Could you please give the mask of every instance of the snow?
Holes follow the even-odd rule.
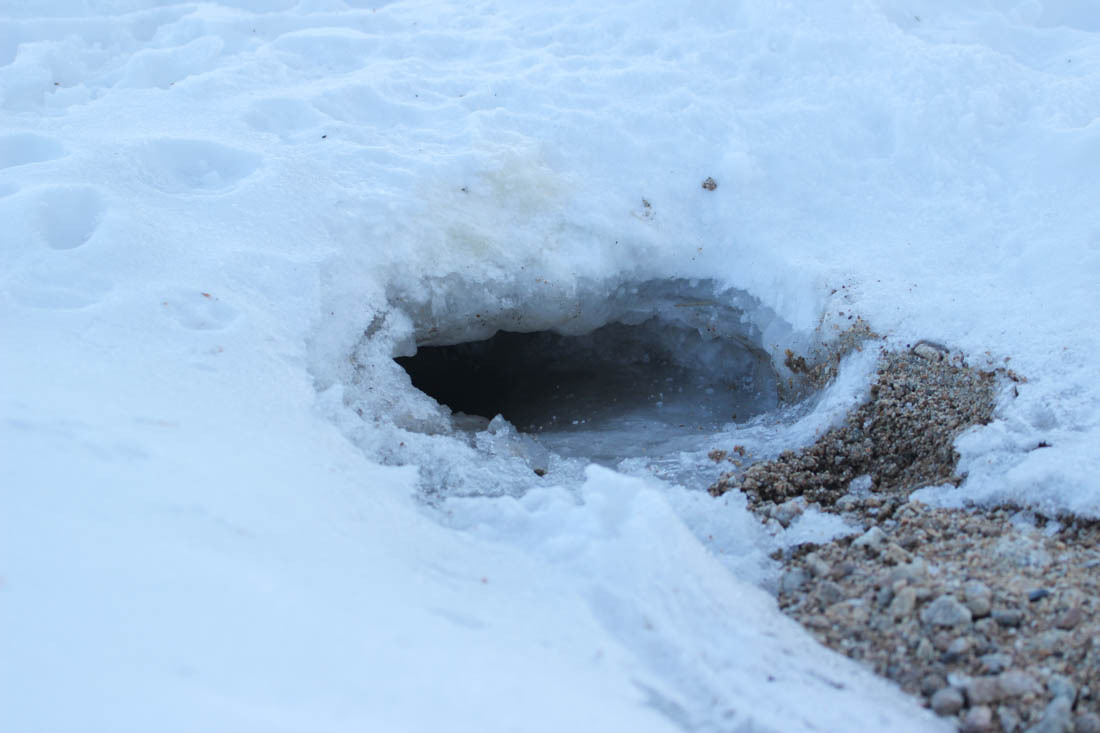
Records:
[[[895,348],[931,338],[984,367],[1008,366],[1028,381],[1004,386],[994,422],[959,438],[964,484],[923,490],[941,503],[1010,501],[1037,511],[1100,516],[1100,334],[1100,218],[1100,22],[1087,0],[869,0],[857,3],[578,3],[260,0],[159,4],[153,0],[9,0],[0,10],[0,712],[4,730],[522,730],[937,729],[939,723],[894,688],[819,646],[778,612],[765,590],[775,574],[767,553],[789,541],[841,531],[810,514],[776,537],[749,515],[741,498],[702,495],[709,449],[740,444],[757,457],[810,441],[867,392],[874,353],[853,354],[831,387],[804,405],[700,435],[699,443],[603,468],[551,455],[544,480],[507,447],[462,430],[391,361],[421,344],[483,339],[497,329],[583,334],[613,321],[684,326],[692,312],[675,304],[705,300],[722,335],[770,357],[780,379],[784,350],[803,352],[861,316]]]

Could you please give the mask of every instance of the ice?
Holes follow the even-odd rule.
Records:
[[[915,702],[819,646],[775,609],[771,552],[787,541],[842,531],[810,513],[773,536],[734,495],[714,500],[699,489],[722,470],[706,453],[740,444],[751,461],[811,442],[868,393],[879,346],[903,349],[926,339],[947,345],[980,369],[1011,368],[992,422],[960,437],[962,485],[922,490],[944,504],[1012,502],[1034,512],[1100,516],[1100,400],[1098,168],[1100,155],[1100,34],[1091,2],[652,3],[497,3],[256,0],[163,4],[150,0],[16,2],[0,7],[0,659],[0,729],[88,730],[676,730],[937,729]],[[767,367],[784,398],[786,350],[805,355],[855,322],[861,317],[883,340],[846,358],[831,386],[727,424],[716,384],[644,392],[652,444],[628,426],[597,457],[590,446],[601,408],[570,417],[557,451],[491,416],[457,416],[417,389],[395,359],[425,347],[476,342],[501,332],[595,339],[595,349],[630,343],[592,338],[633,328],[672,360],[649,380]],[[657,429],[690,400],[714,408],[698,438]]]

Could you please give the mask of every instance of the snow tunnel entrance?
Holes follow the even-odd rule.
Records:
[[[498,414],[556,454],[613,465],[623,458],[697,448],[699,437],[777,407],[777,376],[766,353],[738,339],[724,339],[689,323],[669,321],[654,315],[638,324],[610,323],[575,337],[549,331],[523,333],[502,331],[487,339],[444,346],[419,346],[415,355],[395,359],[410,375],[413,385],[453,411],[457,423],[476,431]]]

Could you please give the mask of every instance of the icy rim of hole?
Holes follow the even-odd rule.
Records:
[[[706,343],[735,345],[775,373],[780,408],[809,393],[804,380],[789,369],[783,356],[789,352],[807,353],[817,335],[799,332],[751,294],[716,281],[678,278],[579,282],[568,288],[536,279],[533,285],[514,282],[471,282],[455,274],[387,291],[387,309],[376,311],[350,356],[351,371],[342,385],[342,401],[371,426],[371,430],[355,430],[355,441],[373,458],[390,464],[419,466],[422,490],[427,496],[522,494],[538,480],[532,470],[532,456],[512,427],[481,430],[451,415],[450,410],[416,388],[394,357],[414,355],[418,346],[443,346],[486,339],[501,330],[517,332],[552,331],[565,336],[580,336],[612,323],[634,326],[656,319],[669,333],[697,331]],[[548,472],[554,482],[570,484],[581,481],[585,461],[551,455],[538,475]],[[699,433],[698,454],[704,456],[712,435]]]

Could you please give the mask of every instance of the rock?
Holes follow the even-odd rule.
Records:
[[[1060,652],[1067,636],[1067,632],[1055,629],[1050,629],[1036,635],[1026,643],[1026,647],[1037,654],[1044,656]]]
[[[921,693],[926,697],[930,697],[942,688],[946,687],[947,683],[943,676],[935,673],[931,673],[925,675],[920,682]]]
[[[1028,594],[1028,600],[1033,603],[1043,599],[1050,595],[1050,591],[1046,589],[1041,588],[1032,590]]]
[[[784,573],[780,581],[779,586],[782,593],[792,594],[802,589],[809,579],[807,572],[801,568],[794,568]]]
[[[970,639],[966,637],[959,637],[951,641],[944,653],[943,660],[946,664],[951,664],[955,663],[966,655],[970,651],[972,644]]]
[[[985,733],[992,730],[993,726],[993,719],[992,710],[986,706],[983,705],[970,708],[963,717],[959,727],[960,733]]]
[[[989,615],[991,611],[992,597],[992,592],[990,588],[983,583],[976,581],[969,581],[964,587],[964,596],[965,602],[972,614],[974,618],[982,618]]]
[[[933,710],[937,715],[944,716],[953,716],[963,707],[964,701],[963,695],[957,689],[950,687],[945,687],[933,693],[930,704]]]
[[[839,602],[845,600],[846,596],[841,586],[830,580],[824,580],[818,585],[817,594],[825,605],[831,605]]]
[[[1071,704],[1076,701],[1077,695],[1077,688],[1071,679],[1063,675],[1056,674],[1051,676],[1047,682],[1047,689],[1053,698],[1063,697],[1070,700]]]
[[[825,615],[832,623],[848,626],[865,626],[870,620],[870,611],[860,598],[831,604],[825,611]]]
[[[814,553],[809,553],[804,559],[804,564],[809,570],[814,577],[825,577],[829,574],[830,566],[817,555]]]
[[[1002,653],[990,653],[979,657],[981,668],[985,672],[991,674],[998,674],[1008,668],[1012,663],[1012,656]]]
[[[922,638],[918,644],[914,654],[920,660],[926,662],[931,660],[935,655],[935,650],[931,642],[926,638]]]
[[[911,557],[910,554],[903,549],[896,543],[889,542],[881,552],[883,560],[889,564],[900,565],[908,563]]]
[[[985,676],[972,678],[966,685],[966,693],[967,699],[970,705],[985,705],[996,701],[1000,699],[1000,690],[996,677]]]
[[[1084,614],[1080,607],[1075,606],[1060,615],[1055,621],[1055,625],[1058,629],[1067,630],[1071,630],[1077,626],[1084,618]]]
[[[1100,733],[1100,715],[1090,712],[1086,712],[1078,715],[1075,721],[1074,733]]]
[[[1055,698],[1047,706],[1040,721],[1035,725],[1028,729],[1028,733],[1074,733],[1074,722],[1072,716],[1072,704],[1065,698]]]
[[[793,499],[785,502],[779,505],[773,509],[771,516],[779,522],[782,527],[787,528],[795,518],[803,513],[803,506],[797,500]]]
[[[1022,623],[1024,616],[1023,610],[1012,608],[1014,609],[994,609],[992,612],[992,617],[1001,627],[1018,627]]]
[[[967,607],[960,603],[950,594],[945,594],[936,599],[921,612],[920,617],[923,624],[942,626],[957,626],[970,623],[972,619],[971,612]]]
[[[1005,699],[1018,698],[1027,695],[1040,695],[1043,691],[1042,685],[1031,675],[1021,670],[1012,669],[1001,673],[996,678],[1001,697]]]
[[[869,552],[877,552],[887,541],[886,533],[882,531],[879,527],[875,526],[870,529],[858,538],[852,542],[852,546],[863,548]]]
[[[900,620],[907,618],[914,612],[916,601],[916,594],[913,588],[909,587],[904,587],[896,593],[887,610],[887,614],[891,619]]]
[[[999,706],[997,709],[997,717],[1002,729],[1006,733],[1014,733],[1021,728],[1021,720],[1018,714],[1012,708],[1005,706]]]

